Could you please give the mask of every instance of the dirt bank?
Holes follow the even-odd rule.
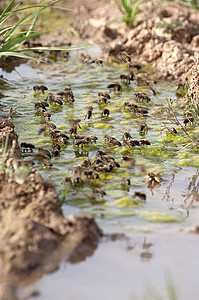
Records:
[[[76,18],[73,24],[80,36],[94,43],[100,44],[104,54],[108,60],[121,61],[120,51],[126,51],[131,57],[134,62],[138,61],[148,63],[156,70],[157,77],[167,79],[186,80],[190,70],[198,58],[199,34],[199,10],[194,8],[183,5],[179,2],[159,1],[145,1],[141,4],[139,13],[136,17],[132,28],[128,27],[123,21],[115,21],[122,16],[115,4],[115,1],[109,1],[99,0],[89,1],[82,0],[69,3],[65,6],[73,8],[78,15],[78,23]]]
[[[94,252],[97,246],[100,237],[103,234],[96,224],[93,218],[88,216],[70,216],[64,219],[58,197],[52,183],[45,182],[33,167],[33,162],[29,160],[21,159],[21,152],[18,143],[18,138],[14,130],[14,126],[9,120],[0,120],[0,149],[1,153],[0,184],[0,190],[1,194],[0,201],[1,208],[0,215],[1,230],[0,235],[0,283],[0,299],[17,299],[16,295],[18,286],[24,286],[34,281],[43,276],[43,274],[51,272],[57,269],[61,259],[66,259],[74,263],[83,259]]]

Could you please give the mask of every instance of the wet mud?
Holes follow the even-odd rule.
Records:
[[[1,154],[0,189],[1,194],[0,201],[1,208],[0,217],[1,228],[0,239],[1,243],[0,250],[0,279],[1,283],[0,288],[0,299],[17,299],[17,286],[24,286],[40,278],[46,273],[52,272],[58,269],[60,260],[67,260],[73,263],[83,260],[94,252],[102,233],[92,217],[82,215],[76,216],[63,217],[61,206],[53,184],[44,181],[36,171],[31,160],[21,159],[21,152],[18,142],[18,138],[15,132],[13,123],[7,120],[0,120],[0,136]]]

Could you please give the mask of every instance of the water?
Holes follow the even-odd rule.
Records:
[[[44,169],[36,154],[36,150],[32,153],[24,153],[24,157],[33,158],[37,169],[46,180],[53,180],[59,196],[63,202],[63,191],[68,189],[64,182],[64,177],[73,177],[73,168],[88,156],[93,162],[98,149],[102,149],[116,159],[121,166],[106,175],[100,175],[100,180],[88,180],[81,186],[70,187],[66,194],[63,210],[65,216],[71,214],[92,214],[105,233],[124,233],[126,238],[114,241],[102,241],[92,256],[77,264],[67,264],[63,262],[57,272],[46,276],[34,285],[23,291],[25,297],[35,289],[39,291],[38,299],[88,299],[158,299],[157,292],[166,300],[169,288],[167,286],[169,276],[179,299],[199,299],[199,290],[197,280],[198,236],[189,232],[192,226],[198,224],[198,150],[190,145],[184,147],[184,143],[188,141],[172,121],[166,110],[167,103],[166,98],[176,99],[175,92],[175,85],[160,81],[154,86],[158,93],[156,96],[150,95],[149,88],[137,86],[133,81],[129,87],[123,86],[123,94],[111,94],[111,99],[107,107],[110,111],[110,118],[101,118],[102,109],[97,102],[99,91],[108,91],[107,85],[119,79],[120,74],[126,72],[126,66],[109,64],[102,66],[81,65],[78,53],[74,52],[68,63],[62,63],[54,69],[49,65],[42,70],[34,69],[25,64],[16,68],[16,72],[2,74],[8,79],[2,88],[5,98],[1,99],[1,114],[7,114],[9,107],[18,105],[12,121],[19,136],[19,142],[30,142],[37,146],[51,150],[52,145],[47,134],[38,135],[39,128],[42,124],[41,117],[35,115],[34,102],[44,99],[42,95],[35,97],[32,89],[34,85],[45,84],[51,92],[56,93],[63,90],[66,85],[71,85],[75,98],[74,104],[66,104],[60,107],[51,106],[47,109],[52,114],[51,121],[61,130],[69,131],[68,118],[81,118],[79,134],[98,136],[96,144],[85,146],[83,150],[74,145],[71,138],[66,147],[62,147],[60,157],[52,158],[53,168]],[[103,140],[107,133],[121,141],[122,133],[128,130],[132,137],[139,140],[143,138],[150,141],[152,145],[132,148],[124,147],[112,147]],[[133,115],[123,108],[126,101],[134,102],[138,105],[150,109],[147,118]],[[150,190],[145,182],[145,175],[149,172],[159,172],[164,180],[159,187]],[[136,102],[133,98],[134,93],[141,90],[147,92],[153,101],[147,103]],[[103,202],[93,203],[93,191],[94,187],[101,187],[106,193]],[[132,168],[128,167],[121,158],[125,155],[133,156],[136,160],[136,165]],[[150,128],[144,137],[139,135],[139,127],[145,121]],[[179,108],[184,104],[178,99],[173,105],[181,121],[183,117]],[[178,132],[176,136],[162,130],[163,126],[175,126]],[[92,120],[84,119],[87,109],[92,104],[94,114]],[[122,185],[122,179],[125,175],[132,181],[129,190]],[[146,201],[133,197],[134,193],[139,191],[146,194]]]

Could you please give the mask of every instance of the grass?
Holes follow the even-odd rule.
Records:
[[[115,2],[118,8],[122,14],[123,16],[123,20],[128,26],[132,27],[134,23],[136,15],[139,13],[139,8],[143,1],[144,0],[138,0],[135,2],[134,3],[130,0],[121,0],[120,2],[117,0],[115,0]]]
[[[32,5],[21,7],[20,5],[20,1],[15,0],[11,0],[4,10],[0,16],[0,37],[1,41],[0,46],[0,60],[12,56],[27,59],[38,60],[33,56],[28,55],[25,53],[38,50],[46,51],[53,50],[76,50],[81,49],[87,46],[73,47],[34,47],[26,49],[21,48],[22,44],[31,38],[34,38],[49,31],[35,31],[35,25],[39,15],[42,11],[48,8],[53,6],[62,0],[55,0],[45,5],[45,0],[41,1],[41,5]],[[13,19],[17,17],[17,21],[13,22]],[[21,17],[22,12],[25,14]]]

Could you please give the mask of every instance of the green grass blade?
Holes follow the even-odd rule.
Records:
[[[94,47],[97,45],[88,45],[86,46],[82,46],[66,47],[35,47],[21,50],[23,51],[21,52],[34,51],[40,50],[44,51],[55,50],[61,50],[59,51],[64,50],[68,51],[75,50],[80,50],[85,48]]]
[[[33,18],[45,9],[51,6],[60,1],[62,0],[55,0],[53,1],[47,5],[46,5],[43,7],[42,7],[35,12],[26,17],[23,18],[18,21],[13,28],[13,29],[10,30],[4,38],[5,41],[11,37],[21,26],[22,25],[23,25]]]
[[[33,37],[37,36],[41,34],[46,33],[46,31],[42,32],[38,32],[31,34],[28,35],[30,36],[17,37],[12,39],[3,46],[0,51],[5,52],[9,50],[10,50],[17,45],[18,45],[30,38]]]
[[[12,56],[21,58],[26,59],[30,59],[38,61],[38,58],[33,57],[31,56],[25,55],[19,52],[15,51],[9,51],[5,52],[0,52],[0,59],[4,58],[5,57]]]
[[[115,0],[115,3],[117,7],[120,11],[123,15],[124,14],[124,10],[123,12],[121,5],[117,2],[119,1]]]
[[[1,15],[1,18],[3,18],[12,5],[15,1],[16,0],[11,0],[11,1],[4,10]]]

